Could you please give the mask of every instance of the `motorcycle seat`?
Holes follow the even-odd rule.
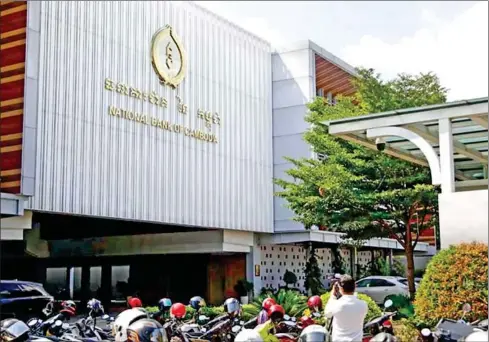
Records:
[[[204,334],[197,332],[186,332],[185,335],[190,338],[198,338],[202,336]]]

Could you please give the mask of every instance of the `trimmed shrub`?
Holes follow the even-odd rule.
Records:
[[[358,293],[358,298],[366,302],[368,306],[368,310],[367,315],[364,322],[367,322],[374,318],[382,315],[382,311],[378,305],[369,296],[364,294]],[[330,297],[331,293],[329,292],[321,295],[321,299],[323,303],[323,307],[325,307]],[[319,324],[324,324],[324,317],[319,318],[314,320]],[[304,310],[303,315],[310,315],[309,309]]]
[[[395,335],[398,339],[398,340],[403,342],[406,341],[406,342],[411,341],[418,341],[418,338],[420,334],[415,324],[414,324],[409,320],[404,318],[399,321],[394,322],[393,325]]]
[[[464,303],[469,303],[473,310],[463,318],[468,321],[474,321],[478,319],[487,318],[488,306],[488,245],[480,243],[465,243],[455,246],[451,246],[447,249],[442,250],[434,256],[428,265],[426,271],[416,294],[416,298],[414,303],[416,318],[431,326],[435,325],[441,318],[460,319],[463,314],[462,307]]]

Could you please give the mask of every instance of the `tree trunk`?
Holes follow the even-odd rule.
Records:
[[[414,253],[412,245],[410,244],[411,245],[406,245],[405,251],[407,264],[406,271],[406,276],[408,283],[408,287],[410,295],[411,300],[414,300],[415,295],[415,291],[414,272],[415,271],[414,266]]]

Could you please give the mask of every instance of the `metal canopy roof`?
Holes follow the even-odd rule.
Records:
[[[381,113],[324,122],[329,128],[330,134],[337,135],[347,140],[356,142],[376,150],[375,139],[367,139],[367,129],[391,126],[403,127],[415,133],[428,142],[439,156],[439,134],[438,119],[451,118],[455,169],[457,180],[470,180],[474,184],[479,180],[487,179],[488,151],[488,97],[459,101],[436,105],[405,109]],[[387,144],[385,152],[396,157],[421,165],[428,166],[425,156],[418,147],[408,140],[398,137],[384,137]]]
[[[312,230],[295,230],[297,231],[275,232],[272,234],[260,234],[260,244],[270,244],[274,245],[279,244],[299,244],[307,242],[315,242],[326,247],[332,244],[338,245],[341,244],[348,243],[348,240],[344,239],[344,233],[328,231]],[[389,249],[398,250],[404,250],[400,243],[393,239],[387,238],[373,238],[365,241],[362,247],[369,248]],[[415,248],[415,252],[420,253],[425,253],[429,252],[430,248],[429,244],[424,242],[418,242]]]

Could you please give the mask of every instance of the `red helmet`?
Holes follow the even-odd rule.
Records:
[[[60,312],[66,313],[71,316],[75,316],[76,314],[76,304],[74,301],[70,300],[66,300],[61,303],[62,310],[61,308]]]
[[[262,308],[268,312],[272,306],[276,304],[276,301],[272,298],[266,298],[262,303]]]
[[[311,325],[315,324],[314,320],[311,317],[307,316],[302,316],[300,320],[302,328],[303,329],[310,325]]]
[[[176,303],[171,306],[170,311],[171,316],[180,319],[186,316],[186,308],[184,304],[180,303]]]
[[[132,308],[142,307],[142,303],[140,299],[136,297],[133,297],[129,299],[128,302],[129,307]]]
[[[269,317],[273,320],[271,321],[282,320],[285,314],[285,310],[284,309],[281,305],[275,304],[271,306],[269,310]]]
[[[321,296],[316,295],[311,297],[310,297],[307,302],[308,307],[311,309],[322,309],[322,301],[320,297]]]

